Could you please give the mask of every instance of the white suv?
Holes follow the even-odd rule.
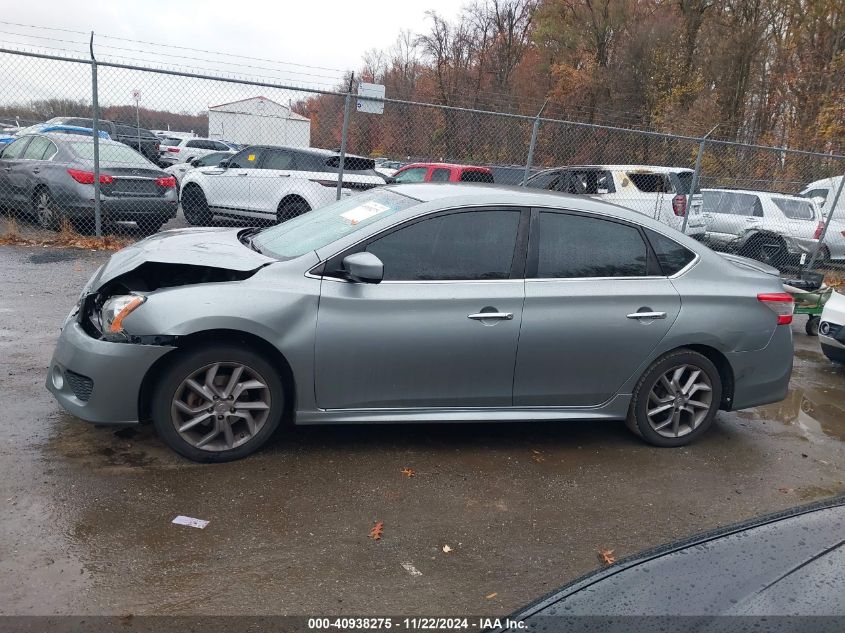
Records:
[[[590,165],[586,166],[567,166],[538,172],[527,181],[526,186],[572,194],[586,195],[627,208],[653,218],[678,230],[682,230],[689,191],[692,184],[693,170],[686,168],[634,165]],[[695,191],[690,200],[690,215],[687,221],[686,234],[700,239],[705,234],[705,223],[701,213],[702,198],[699,191]]]
[[[717,250],[728,250],[776,266],[786,264],[797,258],[801,258],[801,264],[815,248],[822,228],[820,212],[815,202],[806,198],[762,191],[730,189],[703,189],[704,202],[703,213],[707,226],[705,243]]]
[[[845,188],[841,193],[834,210],[833,204],[844,176],[838,176],[815,181],[806,186],[799,195],[803,197],[813,199],[821,209],[822,219],[825,220],[833,214],[830,220],[830,225],[825,235],[825,239],[820,251],[820,259],[845,260]]]
[[[845,364],[845,295],[833,292],[825,305],[821,316],[818,333],[822,351],[830,360]]]
[[[193,225],[209,224],[214,216],[261,219],[265,224],[282,222],[329,203],[335,200],[340,164],[340,154],[328,150],[264,146],[249,146],[215,167],[201,167],[188,171],[183,178],[180,199],[186,220]],[[385,180],[374,169],[374,160],[346,154],[344,165],[342,196],[385,184]]]
[[[159,163],[165,167],[180,163],[189,162],[194,159],[216,152],[231,151],[231,147],[220,141],[204,138],[193,138],[177,139],[166,139],[161,142],[160,149]]]

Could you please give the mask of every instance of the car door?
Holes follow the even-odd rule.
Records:
[[[705,222],[707,227],[706,238],[709,243],[716,247],[726,247],[743,236],[747,231],[759,228],[762,223],[763,209],[758,196],[751,194],[739,192],[711,190],[703,190],[703,207]]]
[[[228,165],[225,169],[212,168],[202,170],[208,176],[203,181],[208,202],[211,207],[234,210],[249,211],[251,207],[251,175],[255,173],[258,164],[263,150],[259,148],[247,148],[236,154],[229,160]]]
[[[375,237],[359,248],[375,254],[384,263],[384,280],[378,284],[355,283],[341,279],[340,256],[329,262],[322,284],[315,347],[317,405],[322,409],[461,407],[508,407],[512,401],[513,372],[524,299],[524,246],[527,234],[528,212],[519,208],[458,210],[425,217]]]
[[[396,183],[417,183],[426,181],[426,177],[429,171],[428,166],[422,166],[420,167],[411,167],[405,168],[397,172],[394,176]]]
[[[294,153],[290,150],[279,148],[269,148],[263,151],[261,160],[251,178],[251,209],[275,217],[278,210],[279,203],[291,189],[291,178],[295,175],[294,168]]]
[[[579,213],[541,209],[533,212],[525,288],[526,296],[514,380],[514,406],[596,406],[608,401],[641,366],[668,331],[680,311],[680,298],[668,278],[662,275],[639,227],[621,221]]]
[[[53,155],[56,146],[45,136],[34,136],[23,153],[17,167],[12,172],[13,185],[20,189],[24,200],[29,200],[37,183],[45,179],[46,174],[42,175],[42,171],[45,166],[45,154]],[[56,196],[58,192],[54,190],[52,195]],[[58,201],[61,205],[62,200]]]
[[[23,156],[25,150],[31,139],[36,137],[26,136],[15,140],[5,147],[0,158],[0,199],[10,203],[16,203],[27,202],[25,191],[26,180],[25,173],[26,161]]]

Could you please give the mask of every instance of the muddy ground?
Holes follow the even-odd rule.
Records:
[[[242,462],[207,466],[191,463],[170,452],[149,428],[118,430],[94,427],[62,412],[42,385],[60,323],[86,280],[107,255],[84,251],[0,246],[0,614],[504,614],[599,565],[597,550],[612,550],[617,557],[713,527],[845,492],[845,368],[832,366],[819,352],[817,340],[803,334],[803,316],[794,327],[796,359],[790,395],[781,403],[739,413],[719,413],[715,427],[698,444],[682,449],[656,449],[639,442],[621,423],[504,424],[298,428],[278,435],[268,448]],[[210,520],[204,531],[170,523],[179,514]],[[384,522],[383,538],[376,542],[367,536],[376,521]]]

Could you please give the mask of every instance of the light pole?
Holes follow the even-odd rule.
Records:
[[[136,89],[132,91],[132,96],[135,102],[136,108],[136,125],[138,152],[141,153],[141,137],[140,133],[139,110],[139,103],[141,95],[140,90]]]

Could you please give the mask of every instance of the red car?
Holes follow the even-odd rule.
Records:
[[[494,179],[491,171],[488,167],[443,163],[411,163],[398,170],[389,181],[400,183],[433,182],[460,182],[493,183]]]

